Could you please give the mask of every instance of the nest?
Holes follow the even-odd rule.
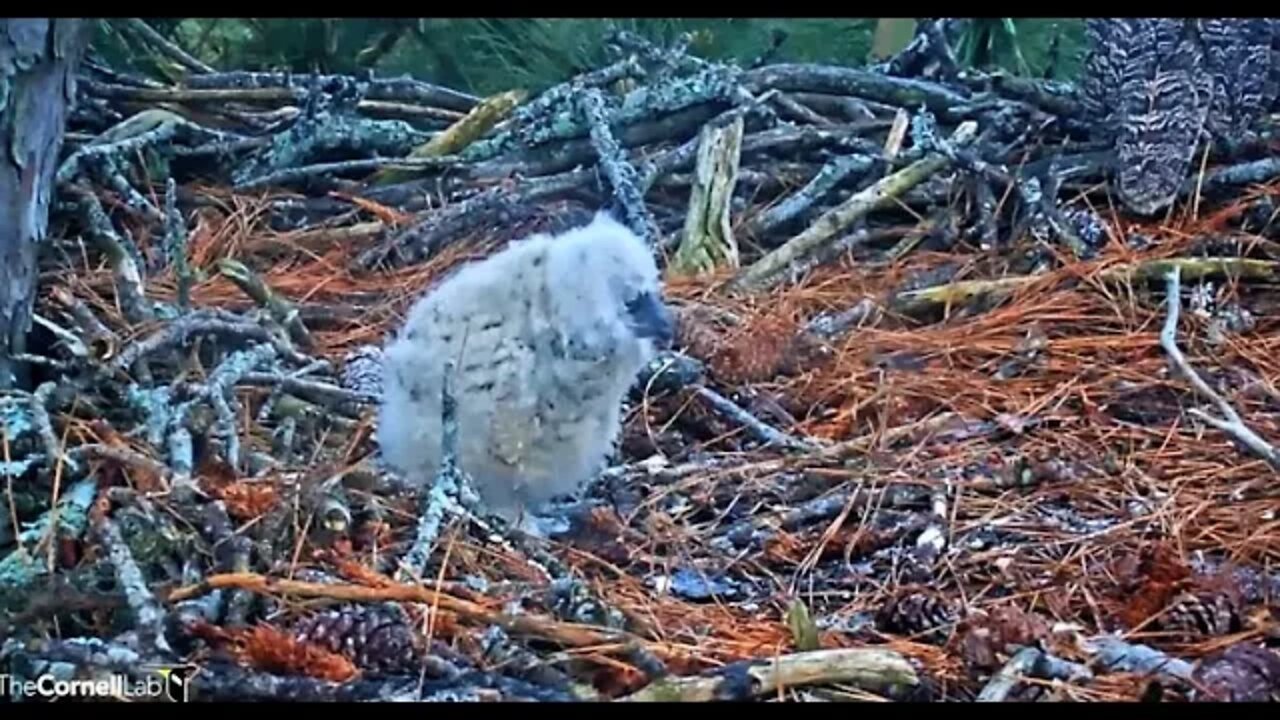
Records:
[[[42,271],[29,364],[33,389],[0,397],[8,517],[0,579],[8,672],[33,676],[61,661],[88,673],[119,672],[121,658],[195,666],[195,698],[559,700],[582,699],[1257,699],[1276,695],[1276,489],[1268,439],[1279,436],[1280,327],[1274,319],[1276,182],[1235,183],[1231,157],[1204,164],[1199,194],[1158,219],[1134,219],[1111,207],[1099,166],[1053,175],[1090,141],[1043,119],[1071,115],[1070,99],[992,96],[983,110],[960,79],[809,66],[766,66],[742,73],[619,35],[628,56],[515,107],[512,98],[473,99],[419,82],[398,89],[408,122],[370,118],[360,101],[393,92],[385,80],[259,78],[293,105],[288,128],[266,127],[262,109],[237,100],[236,72],[193,76],[192,85],[144,92],[185,108],[198,89],[226,88],[220,132],[175,115],[135,147],[171,161],[167,187],[85,141],[123,118],[116,106],[142,90],[82,82]],[[401,490],[379,466],[371,432],[377,389],[360,369],[418,296],[455,267],[529,233],[563,228],[608,203],[664,255],[668,295],[681,314],[680,348],[636,383],[616,463],[591,485],[568,533],[544,544],[518,541],[465,514],[445,513],[423,542],[423,500]],[[703,139],[742,120],[740,158],[725,209],[738,260],[692,271],[675,260],[694,229],[725,242],[688,208]],[[316,138],[342,131],[367,157],[333,159]],[[396,166],[374,139],[409,148],[427,138],[437,150]],[[989,131],[971,147],[949,129],[970,119]],[[904,125],[921,92],[931,112]]]

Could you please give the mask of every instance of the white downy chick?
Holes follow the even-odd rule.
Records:
[[[377,439],[385,461],[411,484],[426,485],[434,481],[442,455],[441,383],[445,360],[454,359],[455,374],[451,387],[456,400],[459,429],[458,461],[490,511],[512,522],[556,496],[573,492],[601,470],[621,428],[621,403],[642,367],[673,340],[674,317],[663,301],[658,268],[647,245],[629,229],[601,211],[589,224],[556,236],[539,234],[514,243],[483,261],[466,265],[426,294],[411,309],[403,327],[386,349]]]

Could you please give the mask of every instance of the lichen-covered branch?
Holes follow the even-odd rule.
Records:
[[[603,94],[597,89],[592,88],[583,91],[578,98],[578,108],[589,130],[590,139],[599,157],[599,163],[609,181],[614,197],[621,206],[626,223],[636,234],[651,245],[657,244],[658,234],[654,222],[645,204],[643,193],[640,188],[638,174],[625,155],[610,127],[612,114],[606,106]]]
[[[445,362],[441,388],[442,398],[441,407],[442,449],[440,467],[433,482],[423,495],[415,540],[409,551],[401,561],[399,577],[403,582],[422,578],[446,516],[465,514],[467,509],[476,507],[479,499],[458,462],[459,424],[457,418],[457,402],[452,390],[455,363],[451,360]]]
[[[56,507],[41,515],[39,519],[21,532],[16,539],[18,547],[0,561],[0,604],[6,605],[25,597],[31,584],[48,573],[49,568],[43,553],[38,552],[39,544],[55,542],[60,538],[78,539],[88,527],[88,514],[96,497],[98,485],[92,478],[72,484],[61,496]],[[52,528],[56,521],[57,529]]]
[[[152,318],[155,313],[145,295],[145,284],[138,252],[132,243],[116,232],[96,196],[90,191],[79,192],[79,204],[85,226],[85,230],[110,261],[117,291],[124,314],[130,322],[138,323]]]
[[[129,18],[124,21],[126,26],[156,46],[164,55],[177,62],[190,71],[197,73],[214,73],[214,69],[195,58],[189,54],[179,46],[165,38],[143,20],[139,18]]]
[[[177,284],[177,304],[182,311],[190,308],[190,290],[195,278],[188,261],[187,233],[185,222],[176,205],[176,182],[170,177],[166,183],[165,206],[165,249],[170,263],[174,270]]]
[[[115,523],[110,518],[103,518],[95,529],[95,534],[107,552],[107,556],[115,570],[115,575],[132,611],[144,654],[152,654],[155,650],[167,654],[171,652],[165,633],[165,613],[149,589],[145,578]]]
[[[756,418],[725,397],[704,386],[696,389],[696,394],[718,412],[743,425],[759,440],[766,444],[794,450],[812,450],[813,446],[809,443],[799,440],[779,431]]]

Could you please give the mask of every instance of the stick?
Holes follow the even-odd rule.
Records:
[[[876,164],[878,158],[865,154],[849,154],[836,157],[826,163],[804,187],[754,218],[748,225],[748,234],[761,239],[777,228],[795,219],[828,196],[830,192],[847,179],[870,171]]]
[[[164,244],[177,281],[177,301],[179,309],[186,312],[190,306],[190,291],[195,279],[195,274],[190,267],[188,257],[188,236],[185,222],[176,205],[176,183],[171,176],[166,182],[165,205],[165,227]]]
[[[662,679],[620,700],[630,702],[703,702],[728,699],[739,700],[770,695],[791,686],[846,683],[873,690],[890,690],[916,686],[920,683],[916,671],[905,657],[893,651],[869,648],[853,648],[803,652],[755,662],[744,667],[746,678],[741,678],[740,664],[722,669],[712,676],[672,677]]]
[[[538,637],[572,647],[604,645],[644,646],[666,660],[687,658],[679,649],[671,645],[649,641],[627,632],[576,624],[558,622],[548,617],[526,613],[511,615],[440,591],[434,585],[389,583],[376,587],[348,584],[309,582],[275,578],[253,573],[213,574],[198,584],[178,588],[169,594],[168,602],[172,603],[193,598],[220,589],[239,588],[263,595],[270,594],[290,595],[302,598],[323,598],[353,602],[374,603],[392,601],[422,603],[482,624],[495,625],[512,634]]]
[[[105,548],[115,571],[115,576],[125,595],[128,604],[134,614],[137,629],[147,655],[153,649],[167,654],[171,651],[164,633],[166,613],[148,588],[145,578],[115,523],[109,519],[103,519],[94,533]]]
[[[799,440],[764,423],[722,395],[704,386],[697,388],[696,393],[718,412],[741,424],[766,445],[774,445],[782,448],[807,451],[815,449],[812,444]]]
[[[579,98],[578,110],[589,130],[591,142],[599,158],[599,165],[608,180],[614,197],[622,207],[625,217],[625,224],[652,247],[658,242],[659,234],[652,216],[646,207],[638,173],[627,157],[610,126],[610,122],[617,114],[608,110],[601,90],[592,88],[584,91]]]
[[[191,72],[203,74],[214,73],[215,70],[192,56],[179,46],[166,38],[140,18],[129,18],[125,21],[126,26],[153,44],[165,55]]]
[[[762,290],[775,283],[777,277],[789,267],[823,245],[857,220],[874,210],[890,205],[901,195],[947,166],[951,162],[943,153],[932,153],[927,156],[869,186],[820,217],[806,230],[763,257],[736,277],[732,284],[743,290]],[[976,123],[966,122],[957,129],[950,141],[957,145],[967,143],[976,133]]]
[[[465,514],[465,507],[475,504],[467,480],[457,462],[459,428],[456,413],[456,400],[451,389],[454,366],[453,360],[445,360],[441,392],[442,396],[442,455],[440,467],[429,490],[424,494],[414,543],[401,561],[398,579],[406,583],[422,576],[446,515]]]
[[[1190,364],[1178,347],[1176,337],[1180,306],[1180,272],[1176,265],[1166,276],[1166,293],[1168,312],[1160,337],[1160,343],[1177,371],[1183,375],[1198,393],[1212,402],[1217,408],[1221,417],[1214,416],[1197,408],[1190,409],[1190,413],[1229,435],[1276,468],[1280,469],[1280,452],[1246,425],[1233,407],[1218,393],[1210,387]]]
[[[233,282],[238,288],[252,299],[260,306],[267,309],[272,319],[287,331],[291,339],[301,347],[309,349],[314,347],[314,342],[307,328],[300,318],[298,310],[294,304],[273,290],[262,277],[241,262],[228,258],[222,258],[217,263],[219,273]]]

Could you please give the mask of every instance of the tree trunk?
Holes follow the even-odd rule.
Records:
[[[45,238],[56,170],[67,117],[74,98],[74,72],[88,41],[89,22],[77,19],[0,18],[0,388],[26,383],[25,373],[12,356],[24,352],[36,293],[38,244]]]

